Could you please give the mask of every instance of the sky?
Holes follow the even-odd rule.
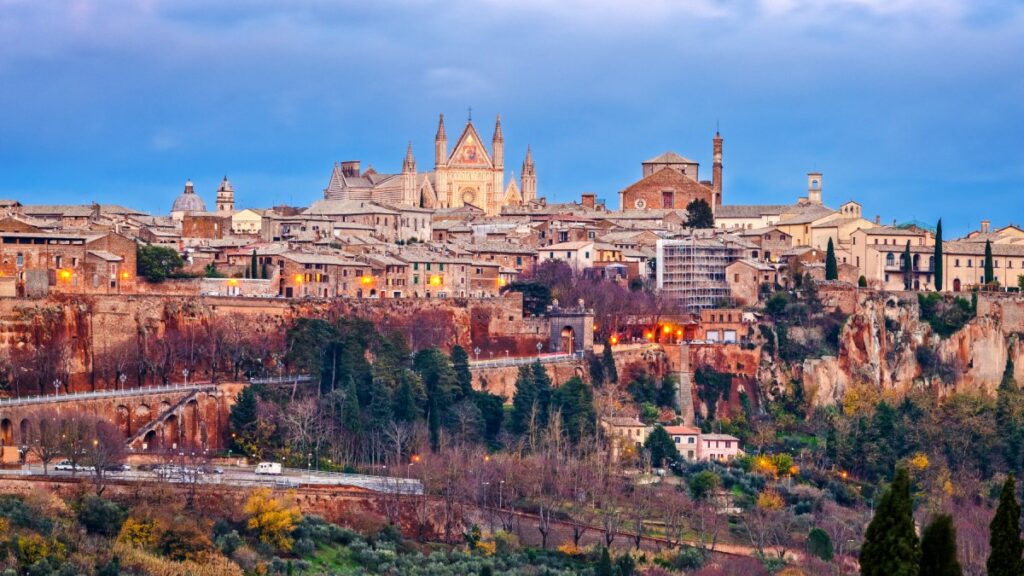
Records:
[[[409,140],[421,170],[432,169],[437,115],[445,112],[450,141],[455,139],[470,114],[485,140],[500,112],[506,144],[506,167],[518,173],[527,144],[534,150],[540,196],[568,202],[589,191],[617,207],[617,192],[640,177],[640,161],[670,149],[701,163],[701,177],[710,179],[712,138],[717,125],[724,138],[724,202],[784,204],[806,193],[806,172],[822,171],[825,202],[835,207],[852,198],[862,203],[865,217],[932,222],[942,217],[947,237],[973,229],[986,217],[997,226],[1024,219],[1024,0],[408,0],[340,1],[308,0],[0,0],[0,196],[28,203],[115,203],[164,214],[189,177],[211,208],[218,182],[226,174],[235,185],[237,206],[306,205],[321,197],[334,162],[357,159],[381,172],[398,172]]]

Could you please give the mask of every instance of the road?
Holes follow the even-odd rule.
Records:
[[[278,487],[323,486],[357,487],[378,492],[408,494],[422,494],[422,485],[418,480],[402,478],[310,471],[285,468],[280,475],[255,475],[253,467],[241,467],[229,466],[223,468],[223,474],[208,473],[204,474],[187,473],[172,475],[162,475],[150,470],[133,470],[106,473],[109,479],[144,482],[166,481],[181,483],[195,482],[206,484],[220,484],[239,487],[252,486]],[[39,464],[30,464],[18,469],[0,471],[0,476],[43,476],[43,467]],[[49,468],[49,475],[63,478],[78,477],[87,478],[91,477],[91,472],[56,471],[52,464]]]

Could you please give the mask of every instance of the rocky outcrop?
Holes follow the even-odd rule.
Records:
[[[928,323],[920,320],[916,295],[876,293],[864,293],[841,331],[838,355],[805,360],[798,366],[783,367],[782,372],[788,372],[803,385],[805,394],[813,405],[827,405],[841,402],[850,386],[865,386],[877,389],[882,395],[898,397],[917,387],[933,390],[941,397],[956,393],[979,393],[993,396],[1002,378],[1007,359],[1013,359],[1017,381],[1024,382],[1024,346],[1017,335],[1002,324],[1002,312],[1011,307],[1016,318],[1024,302],[1013,300],[978,307],[990,313],[977,316],[956,332],[945,338],[934,332]],[[776,378],[781,370],[762,371],[760,377]]]

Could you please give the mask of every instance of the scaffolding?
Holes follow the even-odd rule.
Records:
[[[730,298],[730,290],[726,277],[726,267],[742,257],[743,247],[741,242],[720,231],[708,234],[693,233],[683,238],[658,240],[657,245],[657,286],[663,296],[676,302],[685,310],[693,312],[715,307],[721,301]]]

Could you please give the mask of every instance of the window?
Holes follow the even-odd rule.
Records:
[[[966,267],[970,268],[971,266],[972,268],[972,260],[970,259],[969,258],[966,262]]]
[[[886,266],[893,266],[895,262],[894,255],[893,253],[888,253],[886,257]]]
[[[518,265],[522,265],[522,258],[521,256],[517,256],[516,259],[516,264]]]
[[[585,251],[584,253],[584,257],[585,259],[589,259],[590,258],[590,254],[589,251]]]
[[[955,259],[955,263],[954,267],[960,267],[960,261],[959,259]]]
[[[669,190],[662,192],[662,208],[672,208],[674,205],[674,192]]]

